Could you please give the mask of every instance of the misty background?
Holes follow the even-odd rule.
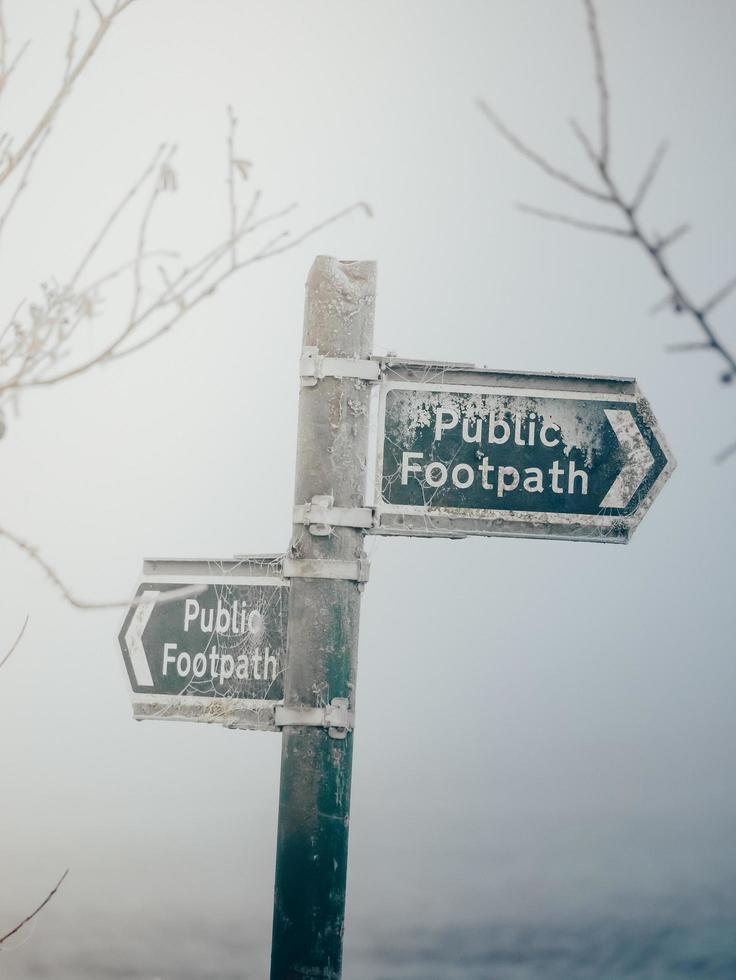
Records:
[[[67,274],[116,202],[162,140],[176,141],[179,190],[158,211],[155,235],[190,253],[228,234],[226,105],[238,112],[240,148],[269,207],[301,203],[289,226],[296,232],[359,200],[370,202],[374,219],[355,212],[292,251],[244,271],[160,342],[121,363],[22,397],[0,447],[0,523],[33,541],[77,595],[99,601],[132,595],[143,557],[217,557],[286,550],[290,533],[304,280],[315,253],[378,261],[376,352],[518,369],[636,376],[680,464],[627,547],[501,539],[368,541],[373,568],[362,606],[345,957],[345,978],[552,976],[562,937],[609,923],[609,931],[703,925],[711,949],[733,931],[736,894],[735,651],[733,622],[736,460],[716,466],[712,457],[736,437],[733,389],[718,382],[719,364],[708,353],[669,355],[665,343],[700,338],[673,314],[648,315],[665,290],[635,245],[539,222],[514,210],[514,201],[587,212],[503,143],[473,104],[483,96],[528,140],[568,169],[588,174],[566,120],[573,115],[594,128],[596,100],[582,6],[574,0],[275,2],[148,0],[133,5],[111,31],[55,126],[0,256],[2,320],[47,277]],[[22,946],[0,956],[2,977],[264,977],[268,970],[280,751],[280,736],[191,724],[134,723],[116,641],[123,610],[76,612],[23,554],[1,539],[0,650],[10,645],[28,612],[25,640],[0,673],[0,739],[3,767],[0,923],[9,927],[36,905],[67,866],[71,873]],[[695,230],[673,249],[675,267],[696,297],[708,296],[735,272],[733,91],[736,6],[724,0],[599,3],[612,97],[612,159],[632,189],[662,136],[673,144],[644,214],[661,231],[691,219]],[[16,84],[16,104],[30,115],[59,80],[74,4],[7,0],[6,16],[13,39],[35,38]],[[535,944],[542,928],[541,973],[514,972],[513,950]],[[499,940],[499,972],[489,972],[486,941],[504,927],[519,941]],[[713,315],[733,347],[733,301]]]

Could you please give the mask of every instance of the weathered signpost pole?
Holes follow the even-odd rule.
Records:
[[[339,978],[341,974],[352,760],[352,712],[354,707],[361,586],[367,570],[363,549],[370,390],[368,356],[372,349],[376,268],[373,262],[343,262],[327,257],[317,257],[307,280],[295,488],[295,525],[285,572],[291,580],[284,698],[280,800],[278,823],[271,979]],[[325,717],[336,724],[326,728]]]
[[[146,560],[135,603],[127,612],[118,637],[137,718],[167,718],[219,723],[229,727],[283,732],[270,980],[341,980],[360,599],[369,568],[363,550],[364,534],[440,537],[503,536],[626,544],[676,465],[649,405],[634,379],[505,371],[470,365],[372,357],[376,268],[374,262],[344,262],[323,255],[315,260],[307,280],[292,539],[289,553],[211,561]],[[366,501],[371,387],[379,388],[375,480],[371,502]]]

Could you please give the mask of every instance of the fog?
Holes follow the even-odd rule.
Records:
[[[463,3],[146,0],[131,7],[112,30],[61,115],[2,242],[2,320],[43,281],[66,274],[161,141],[177,142],[178,193],[167,196],[156,219],[156,238],[190,255],[228,233],[226,105],[239,113],[239,144],[268,210],[300,202],[287,224],[295,234],[359,200],[371,204],[373,219],[357,210],[286,253],[246,269],[145,352],[60,385],[23,393],[1,445],[0,524],[34,542],[75,594],[91,600],[120,600],[133,592],[144,557],[219,557],[286,550],[290,534],[304,281],[315,254],[378,261],[376,352],[521,369],[637,377],[679,465],[627,547],[534,540],[370,539],[371,574],[362,605],[345,964],[395,931],[638,912],[640,908],[700,907],[733,889],[735,875],[733,560],[736,458],[717,466],[712,457],[736,437],[734,397],[711,353],[667,354],[665,344],[699,338],[684,319],[648,312],[666,291],[634,244],[542,222],[513,208],[516,201],[596,215],[504,144],[473,103],[480,95],[559,164],[585,175],[586,162],[567,125],[572,115],[595,128],[596,100],[582,6],[572,0],[467,0]],[[186,723],[133,722],[116,637],[124,610],[74,610],[29,558],[1,539],[0,649],[6,649],[29,614],[24,641],[0,673],[0,720],[4,781],[0,843],[2,923],[11,924],[35,905],[67,866],[71,874],[22,949],[3,958],[8,977],[25,979],[57,930],[75,950],[94,945],[113,921],[122,950],[148,943],[166,964],[167,929],[184,922],[204,946],[242,928],[253,976],[265,975],[268,960],[281,737]],[[735,7],[724,0],[601,3],[612,96],[613,160],[633,188],[661,137],[672,147],[646,208],[647,222],[663,231],[690,220],[694,231],[673,249],[675,266],[696,296],[707,297],[734,273],[733,125]],[[35,37],[17,83],[15,111],[30,114],[59,79],[73,4],[29,0],[5,4],[11,38]],[[730,340],[733,304],[713,314]]]

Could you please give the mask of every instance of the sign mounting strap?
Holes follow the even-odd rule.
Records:
[[[333,527],[337,526],[361,529],[368,529],[373,527],[375,522],[373,508],[363,507],[346,508],[342,507],[334,507],[334,499],[332,495],[317,495],[312,498],[311,502],[295,506],[293,514],[293,523],[306,525],[313,536],[326,536],[330,534]]]
[[[381,371],[381,365],[377,360],[367,359],[330,357],[321,355],[317,347],[304,346],[300,360],[300,376],[302,386],[314,386],[324,377],[342,378],[376,382],[380,379]]]
[[[282,574],[284,578],[302,577],[320,579],[332,579],[354,581],[358,583],[368,582],[370,565],[367,558],[363,557],[354,561],[323,559],[305,559],[286,556],[283,561],[283,567]]]
[[[345,739],[348,732],[354,728],[354,712],[349,709],[349,700],[345,698],[334,698],[330,704],[322,707],[296,706],[277,705],[275,709],[275,725],[279,728],[290,726],[319,727],[327,728],[329,737],[336,739]]]

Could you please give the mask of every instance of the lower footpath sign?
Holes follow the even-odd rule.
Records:
[[[288,604],[288,583],[282,576],[281,555],[220,561],[146,560],[136,594],[137,604],[128,608],[118,637],[132,694],[134,715],[138,720],[159,718],[217,723],[235,728],[275,730],[274,711],[282,699]],[[166,593],[176,590],[177,598],[166,602]],[[181,595],[183,586],[192,585],[191,594]]]
[[[384,363],[379,408],[375,533],[435,536],[493,535],[626,542],[676,464],[648,404],[633,379],[491,371],[464,365],[445,365],[422,362]]]

